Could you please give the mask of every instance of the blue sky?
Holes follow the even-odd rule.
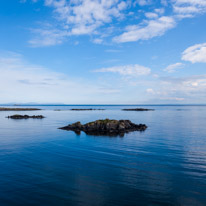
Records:
[[[39,103],[92,104],[185,104],[195,103],[200,104],[206,102],[206,0],[103,0],[0,0],[0,85],[1,103],[7,103],[11,102],[26,103],[32,102]]]

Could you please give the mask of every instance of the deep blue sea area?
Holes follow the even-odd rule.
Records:
[[[151,106],[32,106],[43,110],[26,112],[0,111],[0,206],[27,206],[31,205],[58,206],[64,205],[71,206],[155,206],[159,205],[206,206],[206,106],[170,106]],[[95,136],[86,135],[83,131],[79,136],[71,131],[64,131],[57,128],[79,121],[83,123],[104,118],[117,119],[128,119],[135,123],[147,124],[148,128],[145,132],[130,132],[123,137]],[[12,114],[45,115],[45,119],[12,120],[4,117]],[[143,112],[131,111],[122,111],[123,108],[138,108],[136,107],[150,108],[156,110]],[[102,108],[107,110],[101,111],[70,111],[71,108]],[[54,111],[59,108],[62,111]]]

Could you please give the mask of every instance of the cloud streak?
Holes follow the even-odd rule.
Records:
[[[116,66],[107,68],[103,68],[95,70],[94,71],[94,72],[107,73],[117,73],[123,76],[129,76],[136,77],[144,75],[149,75],[151,73],[151,69],[137,64],[133,65]]]
[[[184,66],[184,64],[182,63],[177,62],[179,63],[172,64],[166,67],[164,70],[165,71],[169,73],[172,73],[179,69],[183,68]]]
[[[137,25],[133,25],[126,28],[126,32],[125,32],[119,36],[113,38],[113,41],[119,43],[128,42],[132,42],[142,40],[146,40],[150,39],[154,37],[161,36],[168,30],[175,27],[176,25],[176,24],[175,20],[171,17],[164,16],[157,19],[147,21],[145,26]]]

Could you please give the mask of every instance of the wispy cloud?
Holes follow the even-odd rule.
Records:
[[[56,45],[60,44],[64,41],[67,36],[69,36],[68,32],[65,30],[61,30],[53,28],[46,26],[48,27],[46,27],[39,29],[33,29],[31,30],[34,36],[34,38],[30,40],[29,39],[29,44],[33,47],[43,47]]]
[[[126,32],[125,32],[119,36],[115,37],[113,40],[116,42],[129,42],[141,40],[145,40],[150,39],[154,37],[163,35],[166,31],[170,29],[175,27],[176,23],[174,19],[171,17],[164,16],[154,20],[150,20],[145,23],[147,24],[143,26],[139,25],[133,25],[126,28]]]
[[[206,1],[204,0],[175,0],[172,6],[173,6],[173,10],[176,17],[181,19],[184,18],[191,18],[195,16],[196,15],[206,12]]]
[[[110,100],[113,101],[114,94],[116,94],[119,92],[118,88],[113,86],[111,92],[111,85],[103,85],[102,82],[92,82],[80,76],[76,77],[70,77],[62,73],[58,72],[54,72],[48,69],[41,66],[32,64],[26,61],[21,55],[13,53],[8,54],[0,56],[0,83],[1,103],[14,102],[31,102],[50,103],[54,102],[71,103],[89,103],[93,102],[95,103],[99,103],[107,101],[109,102],[110,98],[104,98],[111,95],[113,95]]]
[[[102,40],[104,39],[97,38],[93,39],[93,42],[96,44],[100,44],[104,41]]]
[[[177,62],[179,63],[172,64],[168,66],[163,70],[169,72],[167,73],[172,73],[179,69],[183,68],[185,66],[183,65],[185,64],[181,63]]]
[[[180,78],[162,77],[158,78],[158,82],[156,82],[155,87],[151,87],[145,90],[151,96],[149,97],[158,100],[156,101],[163,100],[168,100],[170,103],[172,100],[177,101],[183,101],[186,103],[195,103],[204,102],[205,100],[206,80],[206,75],[195,75],[191,76]]]
[[[190,47],[185,50],[182,54],[182,60],[187,61],[189,61],[193,63],[206,63],[206,43],[201,43],[203,44],[197,44]]]
[[[120,75],[127,76],[131,76],[135,77],[145,75],[149,75],[151,73],[151,69],[140,65],[134,64],[136,65],[132,65],[116,66],[107,68],[103,68],[95,70],[93,71],[96,72],[102,72],[102,73],[106,72],[115,73],[119,73]]]

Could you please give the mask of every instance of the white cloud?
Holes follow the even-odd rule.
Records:
[[[150,98],[153,99],[158,102],[165,101],[171,102],[172,101],[184,101],[184,103],[200,103],[205,102],[205,98],[206,98],[205,94],[206,86],[206,75],[192,75],[194,76],[189,76],[184,78],[180,78],[162,77],[158,78],[157,81],[156,81],[152,83],[152,87],[147,88],[146,91]]]
[[[176,23],[174,19],[171,17],[164,16],[157,19],[147,21],[145,26],[138,25],[134,25],[126,28],[127,31],[122,34],[121,35],[114,38],[113,40],[116,42],[130,42],[134,41],[151,39],[151,38],[163,35],[166,31],[170,29],[175,27]]]
[[[143,6],[148,5],[152,3],[152,0],[136,0],[134,4],[140,4],[138,5]]]
[[[103,39],[97,38],[92,41],[96,44],[101,44],[103,41]]]
[[[184,7],[174,6],[174,12],[184,14],[189,14],[199,12],[199,9],[197,7],[193,6],[188,6]]]
[[[151,69],[140,65],[135,64],[135,65],[116,66],[107,68],[103,68],[95,70],[94,72],[104,72],[119,73],[120,75],[127,76],[131,76],[135,77],[143,75],[149,75],[151,73]]]
[[[68,38],[68,37],[82,35],[88,35],[92,36],[92,39],[105,39],[109,37],[113,37],[113,40],[118,43],[145,40],[164,35],[166,31],[174,28],[181,19],[194,17],[199,14],[206,12],[206,0],[170,0],[172,1],[161,0],[161,6],[155,9],[151,9],[157,1],[149,0],[133,0],[135,1],[127,0],[44,0],[45,6],[52,8],[54,12],[54,16],[58,24],[58,28],[42,28],[33,30],[38,35],[28,42],[34,47],[41,46],[48,46],[60,44]],[[141,10],[145,13],[145,18],[135,25],[128,25],[127,17],[134,20],[140,19],[139,6],[143,6]],[[173,9],[169,16],[167,15],[162,16],[165,12],[167,6],[173,7]],[[125,28],[121,28],[123,25],[127,25]],[[147,7],[145,11],[143,7]],[[117,32],[121,32],[119,36]],[[34,2],[37,0],[30,0]],[[131,7],[133,11],[131,13]],[[94,41],[92,42],[96,43],[98,42]]]
[[[85,34],[89,34],[93,32],[99,27],[105,23],[107,23],[111,22],[113,17],[117,18],[121,18],[123,14],[120,12],[125,9],[126,9],[128,5],[127,1],[115,0],[106,0],[101,1],[97,0],[75,0],[71,1],[61,0],[60,1],[54,0],[45,0],[45,4],[48,6],[53,7],[55,11],[59,16],[58,17],[64,21],[67,26],[68,24],[70,28],[71,27],[70,33],[74,35]]]
[[[176,12],[177,16],[177,17],[182,18],[188,18],[194,17],[194,15],[206,12],[206,0],[174,0],[173,9],[175,14]]]
[[[168,100],[172,101],[170,100],[175,101],[184,101],[185,99],[186,98],[178,97],[167,97],[163,98],[165,97],[160,97],[161,100]]]
[[[164,35],[166,31],[173,28],[177,25],[178,21],[184,18],[189,18],[193,17],[198,14],[206,12],[206,0],[176,0],[168,1],[162,0],[161,3],[165,6],[169,5],[170,3],[173,8],[173,13],[169,16],[160,16],[158,19],[158,16],[163,14],[165,10],[164,8],[155,9],[153,12],[146,12],[145,15],[147,19],[142,21],[140,24],[127,26],[126,31],[122,34],[113,38],[114,41],[120,43],[125,42],[129,42],[143,40],[147,40],[155,37]],[[147,1],[143,1],[143,4],[147,5],[148,3]],[[148,2],[152,4],[152,1]],[[148,20],[148,19],[152,19],[153,20]]]
[[[154,10],[157,14],[162,14],[160,15],[164,14],[165,10],[164,8],[158,8]]]
[[[151,19],[159,17],[157,16],[159,15],[153,12],[147,12],[146,14],[145,12],[145,16],[148,18],[152,18]]]
[[[169,72],[167,73],[172,73],[176,71],[178,69],[180,69],[184,67],[184,65],[185,64],[181,63],[177,62],[179,63],[172,64],[168,66],[163,70]]]
[[[182,54],[182,60],[189,61],[193,63],[206,63],[206,43],[202,43],[204,44],[197,44],[186,49]]]
[[[154,90],[152,88],[148,88],[147,90],[146,88],[146,92],[151,94],[155,94]]]
[[[179,5],[188,4],[202,6],[206,6],[206,0],[175,0],[175,3]]]
[[[123,12],[129,5],[131,1],[113,0],[70,0],[45,0],[45,6],[53,8],[57,22],[59,22],[59,29],[53,28],[47,28],[33,29],[32,31],[37,34],[33,39],[28,42],[34,47],[41,46],[49,46],[53,45],[60,44],[66,39],[66,37],[77,35],[106,35],[106,28],[104,32],[100,34],[98,30],[106,24],[111,23],[114,18],[120,20],[124,18],[124,14]],[[95,39],[100,39],[99,37],[95,37]],[[98,43],[95,40],[94,43]]]

